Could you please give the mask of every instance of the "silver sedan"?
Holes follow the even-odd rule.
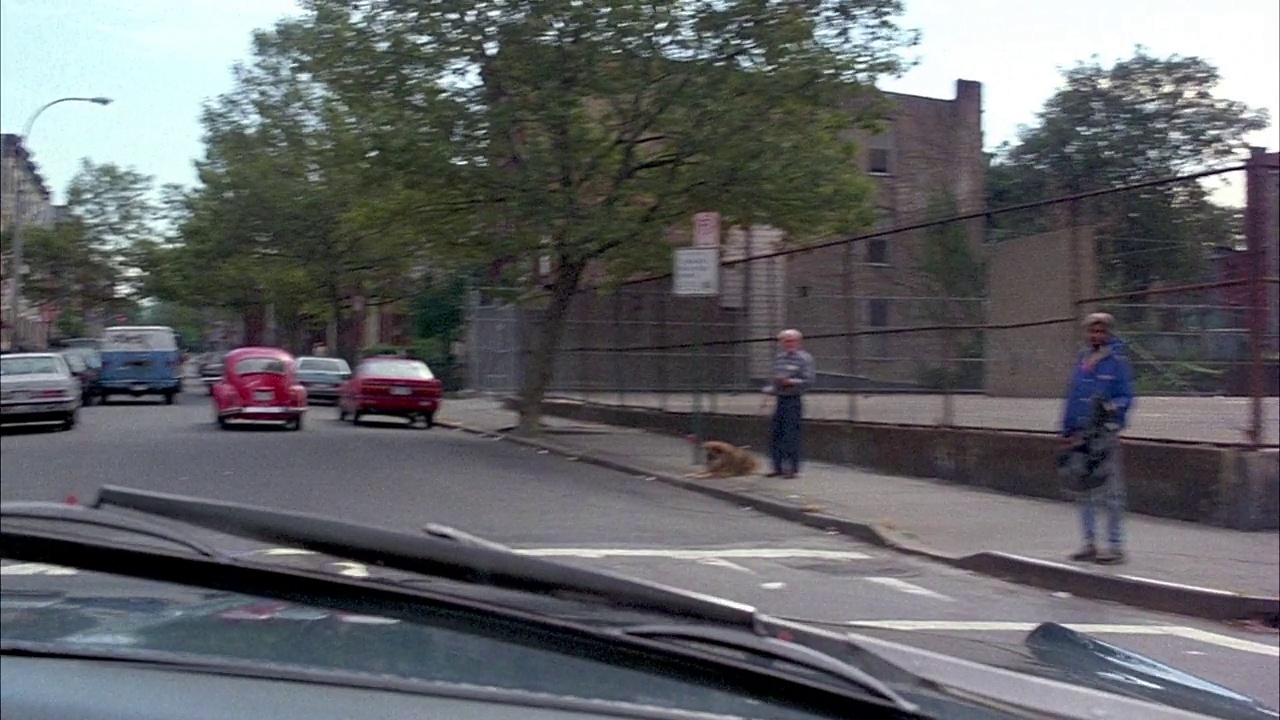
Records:
[[[58,422],[62,429],[69,430],[75,426],[81,402],[81,390],[79,381],[72,373],[64,358],[56,353],[17,353],[0,356],[0,423]]]

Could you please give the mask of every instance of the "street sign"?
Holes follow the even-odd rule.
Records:
[[[719,212],[702,212],[694,214],[694,229],[693,248],[719,248],[721,239],[721,218]]]
[[[674,251],[674,265],[673,294],[677,296],[716,296],[719,292],[719,250],[712,248],[679,248]]]

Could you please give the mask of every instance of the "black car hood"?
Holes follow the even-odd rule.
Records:
[[[396,654],[398,645],[402,656],[383,658],[372,652],[360,662],[419,664],[423,638],[409,639],[420,631],[393,619],[323,610],[220,592],[143,596],[123,592],[112,595],[67,577],[58,579],[58,592],[15,591],[11,584],[0,595],[5,640],[129,646],[141,643],[152,648],[228,653],[232,656],[286,662],[307,660],[288,656],[290,652],[305,652],[307,638],[324,637]],[[970,655],[952,650],[955,656],[1028,674],[1217,717],[1244,720],[1276,720],[1280,715],[1250,697],[1051,622],[1036,628],[1015,652],[997,659],[979,650]],[[244,559],[307,571],[340,574],[375,581],[400,584],[604,628],[621,628],[673,619],[642,610],[626,610],[568,598],[544,597],[451,581],[428,579],[407,573],[353,563],[302,550],[274,549],[247,552]],[[863,666],[927,709],[949,708],[943,717],[951,717],[957,700],[902,669],[884,662],[867,668],[868,654],[849,646],[845,659]],[[830,652],[832,634],[814,629],[811,634],[786,622],[794,641]],[[974,718],[1017,717],[981,710]],[[452,651],[467,656],[466,648]],[[427,643],[440,645],[438,637]]]

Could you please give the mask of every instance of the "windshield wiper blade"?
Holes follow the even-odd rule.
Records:
[[[314,515],[107,485],[100,490],[94,507],[114,506],[173,520],[232,535],[292,546],[347,560],[440,578],[559,597],[569,593],[624,607],[638,608],[757,631],[757,614],[753,607],[700,594],[518,554],[488,541],[478,544],[428,533],[424,536],[366,526]]]
[[[663,640],[687,641],[700,645],[711,645],[760,657],[783,661],[839,679],[889,703],[895,708],[907,713],[921,713],[920,708],[907,700],[887,685],[863,670],[810,647],[768,636],[748,635],[738,632],[728,632],[720,628],[676,625],[640,625],[623,628],[619,631],[629,636]]]
[[[66,522],[112,530],[116,530],[160,540],[184,547],[206,557],[224,559],[228,556],[207,544],[191,538],[189,534],[161,524],[115,515],[109,516],[94,512],[83,506],[49,502],[7,502],[3,504],[4,520],[29,520]]]

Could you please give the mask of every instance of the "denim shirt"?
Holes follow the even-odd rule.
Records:
[[[778,396],[797,396],[801,395],[813,386],[816,380],[816,372],[814,360],[811,354],[803,350],[798,350],[793,352],[782,352],[775,356],[773,364],[773,373],[774,379],[770,385],[770,392]],[[776,377],[794,379],[794,384],[786,386],[779,386],[776,382]]]

